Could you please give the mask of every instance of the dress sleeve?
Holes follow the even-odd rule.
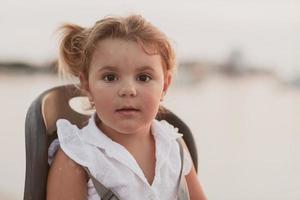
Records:
[[[59,119],[56,124],[57,126],[57,131],[58,139],[55,139],[51,144],[48,150],[48,163],[51,164],[59,147],[63,150],[64,153],[74,161],[79,164],[87,167],[89,162],[89,157],[86,152],[84,143],[81,138],[79,134],[81,130],[75,125],[71,124],[68,120],[63,119]]]

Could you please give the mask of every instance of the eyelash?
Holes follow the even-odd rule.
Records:
[[[118,80],[118,79],[117,75],[113,74],[106,74],[102,76],[102,79],[107,82],[112,82]],[[137,81],[146,82],[150,82],[148,81],[152,80],[152,76],[148,74],[140,74],[138,75],[137,76]],[[141,80],[140,78],[142,77],[146,77],[146,80]],[[113,80],[112,80],[108,78],[113,78]]]
[[[107,82],[111,82],[117,80],[117,76],[114,74],[107,74],[103,75],[102,79]],[[109,80],[108,77],[113,77],[114,80]]]

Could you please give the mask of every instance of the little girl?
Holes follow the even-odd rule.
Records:
[[[190,199],[199,200],[206,199],[197,177],[197,176],[186,146],[183,152],[183,168],[181,168],[180,146],[175,139],[182,137],[173,126],[164,121],[159,121],[154,118],[159,111],[159,107],[170,85],[175,64],[175,57],[174,52],[166,36],[155,27],[140,16],[133,15],[126,17],[108,17],[96,22],[92,28],[83,28],[76,25],[66,25],[62,27],[63,37],[61,42],[59,67],[80,79],[81,88],[87,96],[91,104],[96,110],[85,127],[80,130],[65,119],[57,120],[57,131],[60,147],[57,151],[49,171],[47,187],[47,200],[54,200],[84,199],[95,200],[100,198],[94,182],[98,181],[115,194],[120,200],[142,200],[146,199],[167,200],[177,199],[178,184],[180,177],[181,169],[186,181]]]

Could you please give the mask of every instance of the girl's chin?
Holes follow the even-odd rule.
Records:
[[[152,123],[143,124],[145,123],[139,123],[133,122],[128,121],[120,124],[119,123],[114,125],[112,128],[118,132],[124,134],[133,134],[141,132],[148,131],[149,128],[150,130],[151,124]]]
[[[126,134],[130,135],[128,134],[133,134],[137,133],[138,129],[137,126],[127,126],[129,125],[125,126],[117,127],[115,130],[121,134]]]
[[[122,118],[124,119],[114,118],[116,119],[111,119],[107,121],[105,119],[102,119],[102,121],[98,126],[104,133],[107,131],[118,132],[116,133],[125,134],[133,134],[141,132],[148,132],[150,129],[152,122],[152,120],[143,120],[135,118]]]

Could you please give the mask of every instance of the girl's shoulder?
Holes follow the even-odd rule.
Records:
[[[57,130],[57,134],[60,142],[70,142],[68,141],[73,140],[77,138],[78,138],[79,135],[81,131],[76,125],[71,123],[71,122],[66,119],[58,119],[56,123]]]
[[[152,131],[153,129],[154,134],[161,136],[165,139],[171,141],[173,141],[183,136],[183,134],[179,133],[177,127],[175,127],[171,124],[165,120],[160,120],[160,121],[155,119],[152,126]]]
[[[70,158],[77,163],[84,166],[87,166],[89,162],[88,147],[84,139],[83,138],[84,134],[83,134],[85,127],[81,129],[80,129],[69,121],[65,119],[60,119],[56,121],[57,130],[57,134],[58,138],[52,142],[48,150],[48,161],[50,165],[52,161],[55,156],[55,155],[59,148]]]
[[[164,150],[163,153],[162,157],[166,158],[166,155],[169,155],[168,158],[171,165],[175,167],[176,165],[178,168],[181,159],[180,156],[179,151],[179,146],[178,139],[183,140],[182,138],[183,134],[179,133],[179,129],[168,122],[164,120],[159,121],[155,120],[153,124],[153,133],[156,139],[157,139],[157,143],[158,147]],[[183,153],[184,151],[183,157],[184,161],[183,170],[183,174],[186,175],[189,173],[193,165],[191,157],[188,149],[185,144]],[[165,149],[169,149],[168,151]]]

